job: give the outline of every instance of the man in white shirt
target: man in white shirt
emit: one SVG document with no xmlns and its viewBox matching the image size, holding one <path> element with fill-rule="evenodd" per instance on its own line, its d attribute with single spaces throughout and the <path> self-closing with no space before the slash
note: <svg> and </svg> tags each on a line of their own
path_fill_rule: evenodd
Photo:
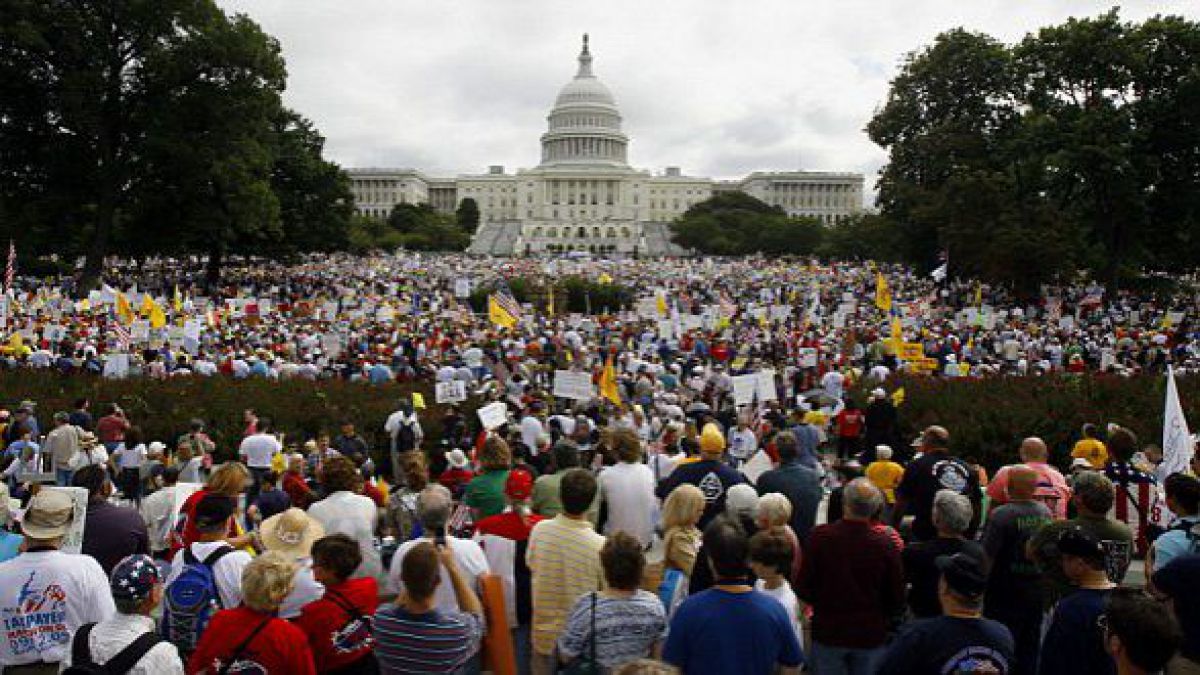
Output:
<svg viewBox="0 0 1200 675">
<path fill-rule="evenodd" d="M 423 437 L 423 431 L 416 413 L 409 399 L 402 399 L 399 403 L 398 409 L 390 415 L 385 422 L 384 429 L 391 439 L 390 448 L 390 455 L 395 483 L 403 486 L 404 480 L 401 470 L 399 458 L 401 454 L 415 449 L 420 443 Z"/>
<path fill-rule="evenodd" d="M 125 557 L 114 568 L 110 580 L 111 592 L 117 611 L 111 618 L 98 623 L 84 631 L 78 631 L 72 639 L 72 644 L 87 639 L 86 653 L 91 664 L 117 668 L 116 659 L 128 648 L 134 651 L 124 658 L 133 659 L 128 672 L 132 674 L 148 673 L 170 675 L 183 675 L 183 663 L 176 646 L 158 637 L 153 613 L 163 599 L 163 580 L 155 561 L 147 555 L 139 554 Z M 63 662 L 64 669 L 72 665 L 73 653 L 69 649 Z"/>
<path fill-rule="evenodd" d="M 235 608 L 242 602 L 241 579 L 244 568 L 251 560 L 250 555 L 243 550 L 234 550 L 225 541 L 231 520 L 234 516 L 234 505 L 232 500 L 225 496 L 213 493 L 205 495 L 195 507 L 196 528 L 199 534 L 197 541 L 175 555 L 166 584 L 169 593 L 170 585 L 182 572 L 189 561 L 209 562 L 222 607 Z M 214 559 L 221 550 L 225 552 Z"/>
<path fill-rule="evenodd" d="M 239 447 L 239 455 L 247 466 L 253 478 L 253 483 L 247 493 L 247 504 L 253 504 L 261 489 L 262 482 L 266 475 L 270 471 L 273 457 L 282 450 L 282 446 L 277 438 L 269 433 L 271 429 L 271 421 L 265 417 L 260 417 L 256 423 L 255 433 L 244 438 Z"/>
<path fill-rule="evenodd" d="M 536 457 L 539 450 L 538 445 L 538 437 L 545 433 L 545 428 L 538 414 L 541 404 L 540 402 L 534 402 L 527 410 L 520 423 L 520 430 L 522 442 L 526 447 L 532 457 Z"/>
<path fill-rule="evenodd" d="M 449 490 L 440 485 L 430 485 L 417 496 L 417 515 L 427 536 L 422 539 L 410 540 L 399 547 L 393 557 L 388 577 L 388 589 L 399 594 L 404 590 L 401 574 L 403 559 L 411 549 L 422 541 L 443 542 L 453 551 L 456 564 L 470 586 L 477 590 L 479 576 L 489 572 L 487 559 L 478 543 L 446 534 L 446 527 L 451 514 L 452 498 Z M 443 566 L 441 570 L 442 580 L 435 592 L 436 608 L 441 611 L 456 611 L 458 607 L 453 588 Z"/>
<path fill-rule="evenodd" d="M 728 432 L 728 442 L 729 454 L 733 458 L 735 468 L 746 462 L 757 450 L 757 439 L 753 431 L 749 429 L 748 424 L 744 416 L 739 416 L 737 426 Z"/>
<path fill-rule="evenodd" d="M 0 627 L 6 635 L 0 641 L 0 668 L 6 671 L 21 665 L 31 672 L 57 672 L 58 664 L 67 657 L 72 636 L 83 624 L 104 621 L 112 617 L 116 610 L 108 588 L 108 581 L 98 562 L 89 556 L 64 553 L 59 548 L 73 521 L 74 501 L 68 491 L 42 488 L 33 498 L 22 520 L 21 528 L 25 538 L 25 550 L 17 557 L 0 565 Z"/>
</svg>

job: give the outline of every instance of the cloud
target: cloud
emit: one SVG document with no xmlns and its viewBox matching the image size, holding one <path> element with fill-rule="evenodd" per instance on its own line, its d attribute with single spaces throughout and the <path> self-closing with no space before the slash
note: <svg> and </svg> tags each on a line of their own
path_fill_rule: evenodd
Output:
<svg viewBox="0 0 1200 675">
<path fill-rule="evenodd" d="M 733 179 L 751 171 L 805 168 L 863 172 L 870 182 L 887 157 L 862 131 L 907 53 L 927 45 L 941 31 L 960 26 L 1012 42 L 1044 25 L 1107 11 L 1112 1 L 1013 2 L 1009 0 L 843 0 L 839 2 L 780 0 L 734 3 L 727 0 L 610 0 L 588 4 L 555 0 L 217 0 L 227 11 L 247 14 L 280 40 L 290 75 L 286 103 L 314 121 L 327 139 L 327 155 L 345 166 L 413 167 L 435 177 L 480 172 L 492 163 L 514 168 L 535 166 L 540 156 L 539 138 L 558 89 L 574 75 L 581 32 L 590 32 L 596 73 L 615 93 L 630 140 L 630 163 L 639 168 L 681 167 L 688 174 Z M 1165 12 L 1200 18 L 1196 0 L 1140 0 L 1122 3 L 1122 16 L 1130 21 Z"/>
</svg>

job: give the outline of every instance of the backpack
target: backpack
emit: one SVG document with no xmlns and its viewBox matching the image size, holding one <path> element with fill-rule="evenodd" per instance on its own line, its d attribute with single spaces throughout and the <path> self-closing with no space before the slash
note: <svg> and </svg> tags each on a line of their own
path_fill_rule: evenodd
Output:
<svg viewBox="0 0 1200 675">
<path fill-rule="evenodd" d="M 396 444 L 397 452 L 401 453 L 413 450 L 416 446 L 416 435 L 411 422 L 405 419 L 397 430 L 396 435 Z"/>
<path fill-rule="evenodd" d="M 210 554 L 202 561 L 197 560 L 190 547 L 183 549 L 185 567 L 166 589 L 163 602 L 162 635 L 183 653 L 188 654 L 194 651 L 210 619 L 222 606 L 213 571 L 215 564 L 224 556 L 235 551 L 231 546 L 224 546 Z"/>
<path fill-rule="evenodd" d="M 72 665 L 64 670 L 64 675 L 125 675 L 152 649 L 163 640 L 152 631 L 141 635 L 102 665 L 96 663 L 92 660 L 88 643 L 90 633 L 96 624 L 92 623 L 82 626 L 76 633 L 72 641 Z"/>
</svg>

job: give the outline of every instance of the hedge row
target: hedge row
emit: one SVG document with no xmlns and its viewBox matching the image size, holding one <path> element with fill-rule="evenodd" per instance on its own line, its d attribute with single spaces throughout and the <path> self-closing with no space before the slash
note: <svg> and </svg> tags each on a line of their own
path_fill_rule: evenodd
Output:
<svg viewBox="0 0 1200 675">
<path fill-rule="evenodd" d="M 1041 436 L 1051 448 L 1053 464 L 1069 466 L 1069 453 L 1084 423 L 1091 422 L 1101 427 L 1115 422 L 1134 431 L 1143 445 L 1161 444 L 1166 376 L 1065 376 L 973 380 L 911 377 L 897 384 L 905 388 L 905 400 L 899 410 L 903 438 L 910 439 L 928 424 L 940 424 L 950 429 L 954 450 L 962 456 L 973 456 L 991 470 L 1014 461 L 1020 441 L 1027 436 Z M 1200 426 L 1200 377 L 1176 378 L 1182 405 L 1193 432 Z"/>
<path fill-rule="evenodd" d="M 132 423 L 141 427 L 148 440 L 171 441 L 186 431 L 191 418 L 204 419 L 220 452 L 235 449 L 244 429 L 243 412 L 249 407 L 274 420 L 277 430 L 284 432 L 287 439 L 305 440 L 325 433 L 336 435 L 343 420 L 355 422 L 358 431 L 377 451 L 387 448 L 388 439 L 381 429 L 388 415 L 396 409 L 399 399 L 420 391 L 430 407 L 422 413 L 423 424 L 431 435 L 440 433 L 438 423 L 443 412 L 428 387 L 394 383 L 379 385 L 340 381 L 274 381 L 259 379 L 235 380 L 224 377 L 202 378 L 195 377 L 175 378 L 163 381 L 141 378 L 118 380 L 95 377 L 25 370 L 0 372 L 0 400 L 9 410 L 28 398 L 38 403 L 38 419 L 47 428 L 55 411 L 71 409 L 75 399 L 87 397 L 92 403 L 93 415 L 99 417 L 107 403 L 115 402 L 125 410 Z"/>
<path fill-rule="evenodd" d="M 391 384 L 381 386 L 339 381 L 303 381 L 233 380 L 226 378 L 180 378 L 161 381 L 146 379 L 111 380 L 86 376 L 63 376 L 53 372 L 0 371 L 0 401 L 11 409 L 24 399 L 37 400 L 40 420 L 47 426 L 54 411 L 70 409 L 75 398 L 86 397 L 92 401 L 94 414 L 107 402 L 118 402 L 151 439 L 169 440 L 184 432 L 191 417 L 207 420 L 212 436 L 222 450 L 234 447 L 241 438 L 243 410 L 253 408 L 274 419 L 278 429 L 294 439 L 308 439 L 323 433 L 336 434 L 343 419 L 353 421 L 375 450 L 388 447 L 382 425 L 400 398 L 419 390 L 430 405 L 421 415 L 429 438 L 439 439 L 442 408 L 433 404 L 432 393 L 427 385 Z M 1135 430 L 1143 444 L 1160 443 L 1166 378 L 1149 376 L 1127 378 L 1062 376 L 976 380 L 954 380 L 912 377 L 901 381 L 907 396 L 899 411 L 902 436 L 909 439 L 927 424 L 942 424 L 951 430 L 954 449 L 963 456 L 974 456 L 991 470 L 1013 460 L 1022 437 L 1040 435 L 1051 446 L 1055 464 L 1069 464 L 1069 451 L 1085 421 L 1103 425 L 1112 421 Z M 1200 427 L 1200 376 L 1178 379 L 1183 408 L 1194 430 Z"/>
</svg>

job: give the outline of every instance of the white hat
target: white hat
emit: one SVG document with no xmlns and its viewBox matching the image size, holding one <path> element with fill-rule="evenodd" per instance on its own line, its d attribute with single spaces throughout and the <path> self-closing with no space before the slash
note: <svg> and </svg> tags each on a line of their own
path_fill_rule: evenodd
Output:
<svg viewBox="0 0 1200 675">
<path fill-rule="evenodd" d="M 159 441 L 154 441 L 149 444 L 148 449 L 148 453 L 151 455 L 157 454 L 161 454 L 166 448 L 165 444 Z"/>
<path fill-rule="evenodd" d="M 881 388 L 875 388 L 871 393 L 872 398 L 885 398 L 887 395 L 885 390 Z"/>
<path fill-rule="evenodd" d="M 313 542 L 325 535 L 324 526 L 299 508 L 292 507 L 263 521 L 260 527 L 260 534 L 263 546 L 270 551 L 277 551 L 297 557 L 309 556 Z"/>
</svg>

